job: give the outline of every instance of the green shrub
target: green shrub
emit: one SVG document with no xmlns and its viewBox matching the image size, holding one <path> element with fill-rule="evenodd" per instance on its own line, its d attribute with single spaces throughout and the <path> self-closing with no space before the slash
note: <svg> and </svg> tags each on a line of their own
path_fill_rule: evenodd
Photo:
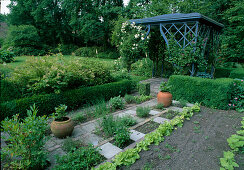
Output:
<svg viewBox="0 0 244 170">
<path fill-rule="evenodd" d="M 20 25 L 18 26 L 13 26 L 9 27 L 9 28 L 5 43 L 7 47 L 12 47 L 15 54 L 19 56 L 20 55 L 39 55 L 39 53 L 45 53 L 45 51 L 42 51 L 42 44 L 40 41 L 40 37 L 37 30 L 34 26 L 30 25 Z"/>
<path fill-rule="evenodd" d="M 234 88 L 232 90 L 231 96 L 231 100 L 229 102 L 228 106 L 230 109 L 234 109 L 240 112 L 243 112 L 244 110 L 244 81 L 242 80 L 235 80 L 233 83 Z"/>
<path fill-rule="evenodd" d="M 65 61 L 62 56 L 58 56 L 53 58 L 47 57 L 38 58 L 32 57 L 26 60 L 25 64 L 17 68 L 13 71 L 11 77 L 8 79 L 16 84 L 20 84 L 23 87 L 25 87 L 27 92 L 31 92 L 35 94 L 40 94 L 51 93 L 55 92 L 58 93 L 65 90 L 69 89 L 73 89 L 82 86 L 91 86 L 103 84 L 108 83 L 113 81 L 113 78 L 110 73 L 109 69 L 102 66 L 102 63 L 97 62 L 93 62 L 85 60 L 76 59 L 69 61 Z"/>
<path fill-rule="evenodd" d="M 57 158 L 57 164 L 54 169 L 58 170 L 65 169 L 69 169 L 72 167 L 73 170 L 88 169 L 90 169 L 100 163 L 103 159 L 103 157 L 99 154 L 98 149 L 99 148 L 95 148 L 91 145 L 90 145 L 86 147 L 81 147 L 73 152 L 70 152 L 66 155 Z"/>
<path fill-rule="evenodd" d="M 134 97 L 137 104 L 139 104 L 151 99 L 153 97 L 151 96 L 139 95 L 141 96 L 136 96 Z"/>
<path fill-rule="evenodd" d="M 119 52 L 107 51 L 106 52 L 102 52 L 98 53 L 96 57 L 100 58 L 111 59 L 118 59 L 120 55 L 119 56 Z"/>
<path fill-rule="evenodd" d="M 21 120 L 18 115 L 14 115 L 12 119 L 5 119 L 2 123 L 2 128 L 4 132 L 9 134 L 11 138 L 5 139 L 9 141 L 7 147 L 2 148 L 1 154 L 2 152 L 4 156 L 8 155 L 13 160 L 5 166 L 11 166 L 11 169 L 33 169 L 44 168 L 47 164 L 47 153 L 43 149 L 46 142 L 45 133 L 47 129 L 47 120 L 46 116 L 40 117 L 37 116 L 37 110 L 35 106 L 30 108 L 32 109 L 27 111 L 27 115 L 28 115 L 25 119 Z"/>
<path fill-rule="evenodd" d="M 81 88 L 67 91 L 57 94 L 36 95 L 34 96 L 6 102 L 0 104 L 1 120 L 9 116 L 19 113 L 21 117 L 26 117 L 26 111 L 29 105 L 33 105 L 35 102 L 39 110 L 42 115 L 47 115 L 53 113 L 55 107 L 61 104 L 67 105 L 69 110 L 73 110 L 90 103 L 100 98 L 101 99 L 108 100 L 112 97 L 120 95 L 122 96 L 126 94 L 126 93 L 130 93 L 132 89 L 131 85 L 131 81 L 127 80 L 123 80 L 123 81 L 111 83 L 106 84 L 97 86 Z"/>
<path fill-rule="evenodd" d="M 125 105 L 123 98 L 119 96 L 115 97 L 114 97 L 109 100 L 110 107 L 114 110 L 119 109 L 123 109 L 124 107 L 124 103 Z"/>
<path fill-rule="evenodd" d="M 120 120 L 121 124 L 127 127 L 129 127 L 133 126 L 137 123 L 135 119 L 134 120 L 132 116 L 125 116 L 120 118 L 119 117 L 119 122 Z"/>
<path fill-rule="evenodd" d="M 21 98 L 22 97 L 21 88 L 17 85 L 9 81 L 3 79 L 3 80 L 0 81 L 1 85 L 0 90 L 1 90 L 0 97 L 0 103 L 8 101 L 15 99 Z"/>
<path fill-rule="evenodd" d="M 142 95 L 149 96 L 150 94 L 150 83 L 148 82 L 142 82 L 141 84 L 140 82 L 138 86 L 139 90 L 139 94 Z"/>
<path fill-rule="evenodd" d="M 100 127 L 104 133 L 106 135 L 104 136 L 110 137 L 114 135 L 114 133 L 116 130 L 118 126 L 116 119 L 111 115 L 107 116 L 105 115 L 99 123 Z"/>
<path fill-rule="evenodd" d="M 76 150 L 77 149 L 82 146 L 82 142 L 78 140 L 74 140 L 70 137 L 67 137 L 64 141 L 62 145 L 62 149 L 66 152 L 69 153 L 67 152 L 72 152 Z"/>
<path fill-rule="evenodd" d="M 234 69 L 234 70 L 230 72 L 230 76 L 228 77 L 233 78 L 243 79 L 244 81 L 244 68 L 236 68 L 238 69 Z"/>
<path fill-rule="evenodd" d="M 131 95 L 126 94 L 124 98 L 125 101 L 127 101 L 125 102 L 129 104 L 134 103 L 136 102 L 135 97 Z"/>
<path fill-rule="evenodd" d="M 149 58 L 145 58 L 136 62 L 131 65 L 131 72 L 136 75 L 150 77 L 152 76 L 153 63 Z"/>
<path fill-rule="evenodd" d="M 164 104 L 160 103 L 158 103 L 155 107 L 156 109 L 163 110 L 164 108 Z"/>
<path fill-rule="evenodd" d="M 14 61 L 15 54 L 13 52 L 6 50 L 1 50 L 0 48 L 0 63 L 5 63 L 3 62 L 9 63 L 13 61 Z"/>
<path fill-rule="evenodd" d="M 120 127 L 119 126 L 115 132 L 114 141 L 115 139 L 115 145 L 119 147 L 123 147 L 127 145 L 130 140 L 130 131 L 128 130 L 129 129 L 123 126 Z"/>
<path fill-rule="evenodd" d="M 126 79 L 131 80 L 131 77 L 127 70 L 123 69 L 122 69 L 118 71 L 116 71 L 111 73 L 112 77 L 116 80 Z"/>
<path fill-rule="evenodd" d="M 220 109 L 227 109 L 231 96 L 232 90 L 234 86 L 234 80 L 232 79 L 225 78 L 213 80 L 214 79 L 205 79 L 196 77 L 184 76 L 175 75 L 170 77 L 168 84 L 171 86 L 170 91 L 172 93 L 174 100 L 178 100 L 183 99 L 193 103 L 198 102 L 205 106 L 212 107 Z"/>
<path fill-rule="evenodd" d="M 78 49 L 78 47 L 76 45 L 72 44 L 59 44 L 58 47 L 58 51 L 64 55 L 71 55 L 73 51 L 74 52 L 76 52 L 74 51 Z"/>
<path fill-rule="evenodd" d="M 232 71 L 236 68 L 228 68 L 224 67 L 226 68 L 218 67 L 215 69 L 214 77 L 217 78 L 228 78 L 230 75 L 231 71 Z"/>
<path fill-rule="evenodd" d="M 96 57 L 97 47 L 82 47 L 80 48 L 79 48 L 74 52 L 76 56 L 85 57 Z"/>
<path fill-rule="evenodd" d="M 140 106 L 136 108 L 136 114 L 139 118 L 140 117 L 144 118 L 149 116 L 150 108 L 151 107 L 142 107 Z"/>
</svg>

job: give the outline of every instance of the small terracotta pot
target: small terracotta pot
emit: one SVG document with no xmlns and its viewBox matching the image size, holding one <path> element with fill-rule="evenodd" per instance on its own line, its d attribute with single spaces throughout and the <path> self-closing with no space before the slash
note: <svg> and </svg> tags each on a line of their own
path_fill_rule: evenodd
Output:
<svg viewBox="0 0 244 170">
<path fill-rule="evenodd" d="M 159 92 L 157 95 L 157 99 L 158 103 L 160 103 L 164 105 L 164 107 L 167 107 L 171 105 L 172 103 L 172 94 L 168 92 Z"/>
<path fill-rule="evenodd" d="M 55 137 L 60 138 L 65 138 L 66 136 L 70 136 L 72 134 L 74 127 L 74 122 L 68 117 L 64 117 L 64 121 L 60 121 L 55 119 L 51 124 L 51 130 Z"/>
</svg>

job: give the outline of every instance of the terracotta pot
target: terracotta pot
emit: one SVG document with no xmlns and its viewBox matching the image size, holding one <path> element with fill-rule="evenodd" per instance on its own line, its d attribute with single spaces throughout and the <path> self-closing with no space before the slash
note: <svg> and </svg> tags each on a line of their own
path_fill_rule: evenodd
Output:
<svg viewBox="0 0 244 170">
<path fill-rule="evenodd" d="M 59 138 L 63 138 L 67 136 L 70 136 L 72 133 L 74 128 L 74 124 L 72 120 L 68 117 L 63 117 L 63 121 L 57 120 L 55 119 L 51 124 L 51 130 L 55 137 Z"/>
<path fill-rule="evenodd" d="M 157 99 L 158 103 L 160 103 L 164 105 L 164 107 L 167 107 L 171 105 L 172 103 L 172 94 L 168 92 L 159 92 L 157 95 Z"/>
</svg>

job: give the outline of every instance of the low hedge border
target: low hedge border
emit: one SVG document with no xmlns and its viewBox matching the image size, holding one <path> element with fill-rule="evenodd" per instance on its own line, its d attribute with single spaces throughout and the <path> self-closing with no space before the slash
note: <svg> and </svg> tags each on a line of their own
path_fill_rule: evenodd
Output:
<svg viewBox="0 0 244 170">
<path fill-rule="evenodd" d="M 234 169 L 234 167 L 239 167 L 235 160 L 235 153 L 238 152 L 243 152 L 244 148 L 244 117 L 242 117 L 242 122 L 241 120 L 242 127 L 243 128 L 235 133 L 238 133 L 231 136 L 231 137 L 227 139 L 228 145 L 230 146 L 231 150 L 226 152 L 223 152 L 224 157 L 222 158 L 220 158 L 220 166 L 221 164 L 220 170 L 225 170 Z"/>
<path fill-rule="evenodd" d="M 117 155 L 115 157 L 112 161 L 113 162 L 107 162 L 101 165 L 97 168 L 95 169 L 100 170 L 116 170 L 116 166 L 117 167 L 124 165 L 126 166 L 131 165 L 138 159 L 141 158 L 139 154 L 142 150 L 146 150 L 150 149 L 148 147 L 152 144 L 159 145 L 159 143 L 164 141 L 164 136 L 169 136 L 172 132 L 172 131 L 178 127 L 182 127 L 185 119 L 188 120 L 193 116 L 194 112 L 199 112 L 201 107 L 197 104 L 191 107 L 184 107 L 183 110 L 180 114 L 180 116 L 177 116 L 169 122 L 162 124 L 154 131 L 150 133 L 145 135 L 144 140 L 143 140 L 138 143 L 137 143 L 135 148 L 129 149 L 123 152 L 121 152 Z"/>
<path fill-rule="evenodd" d="M 134 81 L 126 80 L 122 80 L 122 81 L 110 83 L 107 84 L 90 87 L 81 88 L 73 90 L 66 91 L 62 93 L 58 94 L 54 94 L 38 95 L 10 101 L 6 102 L 0 104 L 1 116 L 1 120 L 7 117 L 11 117 L 11 116 L 16 114 L 20 114 L 20 117 L 24 118 L 26 116 L 26 112 L 29 108 L 29 107 L 35 103 L 39 111 L 39 115 L 47 115 L 52 113 L 55 111 L 54 108 L 61 104 L 64 104 L 68 106 L 68 110 L 76 109 L 86 104 L 91 103 L 99 99 L 103 99 L 108 100 L 112 97 L 118 96 L 119 95 L 123 96 L 127 93 L 130 93 L 133 87 Z"/>
<path fill-rule="evenodd" d="M 170 77 L 168 81 L 168 85 L 171 86 L 170 91 L 172 93 L 174 100 L 178 100 L 183 99 L 188 101 L 189 102 L 198 102 L 206 106 L 219 109 L 224 109 L 224 110 L 228 109 L 228 105 L 231 99 L 232 94 L 234 89 L 234 84 L 235 80 L 233 79 L 228 78 L 212 79 L 206 79 L 195 77 L 176 75 L 174 75 Z"/>
<path fill-rule="evenodd" d="M 240 68 L 236 69 L 230 72 L 230 74 L 229 78 L 235 78 L 240 79 L 244 79 L 244 69 L 243 68 Z"/>
</svg>

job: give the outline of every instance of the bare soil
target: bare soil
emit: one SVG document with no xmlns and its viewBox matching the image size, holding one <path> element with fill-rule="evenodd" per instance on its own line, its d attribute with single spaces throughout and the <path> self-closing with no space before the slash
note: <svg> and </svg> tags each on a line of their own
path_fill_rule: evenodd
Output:
<svg viewBox="0 0 244 170">
<path fill-rule="evenodd" d="M 153 121 L 150 121 L 136 128 L 135 130 L 145 134 L 152 132 L 154 130 L 159 127 L 160 124 Z"/>
<path fill-rule="evenodd" d="M 216 110 L 204 107 L 201 107 L 201 112 L 196 114 L 192 117 L 190 121 L 185 121 L 183 127 L 176 130 L 169 136 L 165 137 L 165 141 L 161 143 L 157 146 L 155 145 L 151 145 L 149 150 L 140 152 L 140 159 L 135 162 L 134 164 L 129 167 L 121 167 L 121 169 L 128 169 L 135 170 L 139 169 L 180 170 L 219 170 L 220 165 L 219 162 L 219 158 L 223 157 L 223 151 L 227 151 L 231 149 L 228 146 L 227 139 L 238 130 L 240 130 L 241 126 L 241 118 L 244 114 L 233 111 Z M 244 154 L 239 153 L 236 157 L 236 160 L 240 167 L 235 169 L 244 169 L 244 165 L 243 162 L 244 158 Z"/>
</svg>

